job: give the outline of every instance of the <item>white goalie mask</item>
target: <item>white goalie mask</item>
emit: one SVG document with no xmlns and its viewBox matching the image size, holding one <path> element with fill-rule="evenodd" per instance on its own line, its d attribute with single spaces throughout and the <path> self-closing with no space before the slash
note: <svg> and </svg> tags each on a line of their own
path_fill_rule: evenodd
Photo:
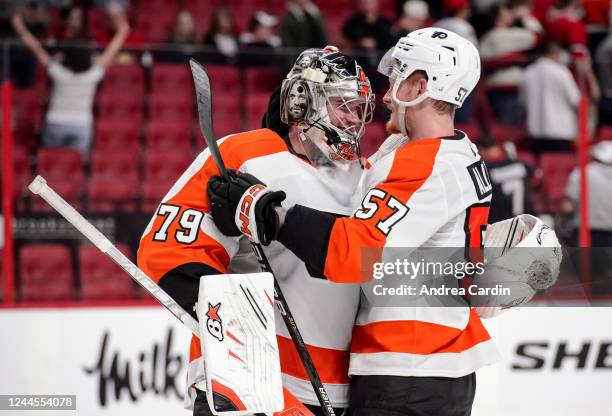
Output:
<svg viewBox="0 0 612 416">
<path fill-rule="evenodd" d="M 467 96 L 472 92 L 479 80 L 481 70 L 479 53 L 476 47 L 468 40 L 448 30 L 434 27 L 416 30 L 403 37 L 384 55 L 379 64 L 378 71 L 387 77 L 396 76 L 395 82 L 391 87 L 391 98 L 398 106 L 398 125 L 403 133 L 406 133 L 404 115 L 407 107 L 415 106 L 428 98 L 439 100 L 461 107 Z M 426 90 L 414 100 L 408 101 L 400 100 L 397 96 L 397 92 L 402 81 L 407 78 L 416 71 L 424 71 L 427 75 L 428 80 Z"/>
<path fill-rule="evenodd" d="M 374 104 L 374 97 L 369 80 L 354 59 L 343 54 L 333 47 L 322 49 L 308 49 L 300 55 L 282 85 L 280 100 L 281 119 L 285 124 L 297 126 L 300 137 L 313 143 L 326 158 L 333 162 L 344 163 L 358 160 L 360 156 L 359 142 L 364 133 L 364 128 L 372 119 Z"/>
</svg>

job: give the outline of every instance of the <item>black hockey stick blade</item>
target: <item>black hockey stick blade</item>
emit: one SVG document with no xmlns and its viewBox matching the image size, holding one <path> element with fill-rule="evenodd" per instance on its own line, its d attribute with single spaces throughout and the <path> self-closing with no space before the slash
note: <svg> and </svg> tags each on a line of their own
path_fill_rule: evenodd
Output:
<svg viewBox="0 0 612 416">
<path fill-rule="evenodd" d="M 229 181 L 228 174 L 217 145 L 212 125 L 212 91 L 208 75 L 200 63 L 193 59 L 189 59 L 190 67 L 195 87 L 199 122 L 201 132 L 210 151 L 214 161 L 219 170 L 222 177 Z"/>
</svg>

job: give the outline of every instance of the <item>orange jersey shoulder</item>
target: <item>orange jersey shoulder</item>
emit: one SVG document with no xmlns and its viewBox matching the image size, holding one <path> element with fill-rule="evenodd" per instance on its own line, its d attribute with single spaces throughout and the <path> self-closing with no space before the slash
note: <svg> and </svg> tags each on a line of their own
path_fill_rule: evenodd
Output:
<svg viewBox="0 0 612 416">
<path fill-rule="evenodd" d="M 206 191 L 208 180 L 213 176 L 220 174 L 209 150 L 204 150 L 177 181 L 161 203 L 142 237 L 138 253 L 138 266 L 152 278 L 157 281 L 173 270 L 185 265 L 202 264 L 218 272 L 224 272 L 229 262 L 232 240 L 219 233 L 209 216 L 210 204 Z M 251 131 L 229 135 L 219 141 L 219 148 L 223 161 L 228 169 L 237 169 L 248 160 L 288 150 L 284 140 L 273 131 L 266 129 L 260 129 Z"/>
</svg>

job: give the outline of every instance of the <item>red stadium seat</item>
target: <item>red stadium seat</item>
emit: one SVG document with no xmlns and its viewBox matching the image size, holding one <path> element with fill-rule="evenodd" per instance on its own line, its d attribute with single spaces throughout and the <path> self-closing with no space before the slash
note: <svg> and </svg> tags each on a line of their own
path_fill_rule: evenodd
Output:
<svg viewBox="0 0 612 416">
<path fill-rule="evenodd" d="M 519 151 L 517 157 L 517 159 L 528 165 L 533 170 L 535 170 L 537 166 L 536 156 L 532 153 L 527 151 Z"/>
<path fill-rule="evenodd" d="M 193 121 L 193 115 L 194 101 L 192 101 L 191 97 L 183 96 L 177 96 L 173 94 L 152 94 L 149 101 L 149 119 L 156 122 L 173 122 L 182 123 L 188 126 Z"/>
<path fill-rule="evenodd" d="M 13 89 L 13 117 L 17 120 L 24 120 L 30 123 L 36 123 L 40 124 L 42 120 L 42 111 L 41 98 L 38 91 L 34 88 L 27 89 Z"/>
<path fill-rule="evenodd" d="M 228 135 L 238 133 L 245 130 L 242 128 L 241 117 L 239 117 L 233 120 L 229 119 L 222 119 L 214 122 L 214 132 L 217 139 L 219 139 Z M 207 146 L 201 132 L 199 125 L 195 122 L 193 126 L 193 131 L 196 138 L 196 146 L 199 151 L 204 150 Z"/>
<path fill-rule="evenodd" d="M 215 9 L 209 2 L 204 2 L 200 0 L 185 0 L 185 8 L 190 11 L 193 16 L 196 23 L 196 30 L 199 37 L 205 36 L 209 31 L 212 16 Z"/>
<path fill-rule="evenodd" d="M 79 257 L 79 272 L 81 283 L 81 298 L 84 300 L 112 300 L 129 299 L 135 297 L 133 280 L 118 266 L 109 258 L 93 245 L 84 245 L 79 248 L 78 259 Z M 129 248 L 124 244 L 116 244 L 116 248 L 129 258 L 132 258 Z"/>
<path fill-rule="evenodd" d="M 26 189 L 32 179 L 32 176 L 29 165 L 29 157 L 27 149 L 21 146 L 18 146 L 13 148 L 13 160 L 12 164 L 13 180 L 13 193 L 15 205 L 15 209 L 18 211 L 23 211 L 26 207 L 24 196 L 29 196 L 32 194 Z M 0 160 L 3 160 L 2 152 L 0 149 Z M 0 171 L 0 179 L 4 172 Z"/>
<path fill-rule="evenodd" d="M 170 36 L 173 27 L 175 23 L 176 13 L 176 9 L 163 11 L 151 9 L 145 13 L 139 12 L 137 19 L 136 30 L 143 35 L 144 39 L 150 42 L 166 42 Z"/>
<path fill-rule="evenodd" d="M 543 190 L 547 196 L 548 200 L 548 209 L 553 213 L 557 213 L 560 207 L 560 203 L 564 197 L 568 179 L 571 172 L 577 165 L 577 156 L 573 154 L 557 153 L 543 153 L 540 157 L 540 164 L 543 175 Z"/>
<path fill-rule="evenodd" d="M 13 134 L 16 139 L 23 146 L 29 149 L 33 149 L 37 147 L 36 136 L 42 125 L 43 116 L 41 98 L 38 91 L 34 88 L 22 90 L 16 89 L 13 92 L 13 113 L 12 115 L 14 132 Z"/>
<path fill-rule="evenodd" d="M 140 126 L 136 123 L 124 120 L 119 121 L 115 120 L 98 120 L 95 126 L 94 149 L 97 150 L 110 152 L 120 150 L 132 155 L 137 152 L 140 146 Z"/>
<path fill-rule="evenodd" d="M 46 179 L 49 185 L 59 194 L 70 203 L 79 208 L 79 199 L 82 194 L 84 179 L 83 167 L 80 153 L 76 150 L 65 148 L 43 148 L 38 151 L 37 158 L 37 172 Z M 32 201 L 32 210 L 40 212 L 53 212 L 52 208 L 40 198 L 35 196 Z"/>
<path fill-rule="evenodd" d="M 210 78 L 214 98 L 217 94 L 217 91 L 222 92 L 222 95 L 227 96 L 234 96 L 238 100 L 242 97 L 241 88 L 241 83 L 240 70 L 234 67 L 222 66 L 207 65 L 206 68 Z"/>
<path fill-rule="evenodd" d="M 468 136 L 470 140 L 474 142 L 475 141 L 479 138 L 481 132 L 480 127 L 476 124 L 457 124 L 456 126 L 455 124 L 455 129 L 462 131 Z"/>
<path fill-rule="evenodd" d="M 28 193 L 27 188 L 32 179 L 32 175 L 30 171 L 29 162 L 29 156 L 27 150 L 22 147 L 15 147 L 13 151 L 13 178 L 14 194 L 16 198 L 19 198 L 27 193 Z"/>
<path fill-rule="evenodd" d="M 247 95 L 258 93 L 264 93 L 269 95 L 273 91 L 279 86 L 282 78 L 279 70 L 267 68 L 251 68 L 246 70 L 246 87 Z"/>
<path fill-rule="evenodd" d="M 168 181 L 176 181 L 190 164 L 193 158 L 189 152 L 172 152 L 165 150 L 163 151 L 148 151 L 144 158 L 144 168 L 145 180 L 163 182 Z"/>
<path fill-rule="evenodd" d="M 352 9 L 349 5 L 347 8 L 341 9 L 334 11 L 324 11 L 324 16 L 329 35 L 329 39 L 334 45 L 341 41 L 342 37 L 342 29 L 345 23 L 352 15 Z M 336 2 L 326 2 L 333 4 Z"/>
<path fill-rule="evenodd" d="M 502 143 L 508 141 L 513 143 L 517 146 L 521 144 L 525 141 L 526 132 L 522 127 L 518 126 L 514 126 L 497 124 L 493 124 L 491 127 L 491 135 L 498 143 Z M 471 140 L 476 138 L 470 136 Z"/>
<path fill-rule="evenodd" d="M 389 20 L 394 21 L 396 20 L 396 8 L 395 1 L 393 0 L 381 0 L 379 4 L 379 8 L 383 16 L 388 18 Z"/>
<path fill-rule="evenodd" d="M 107 20 L 107 16 L 104 10 L 98 9 L 91 9 L 87 11 L 87 16 L 88 34 L 91 39 L 97 39 L 106 36 L 108 29 Z"/>
<path fill-rule="evenodd" d="M 169 14 L 176 13 L 179 3 L 175 0 L 142 0 L 138 2 L 137 10 L 142 11 L 148 13 Z"/>
<path fill-rule="evenodd" d="M 213 97 L 213 124 L 215 133 L 218 139 L 229 134 L 236 133 L 242 131 L 242 114 L 240 108 L 240 100 L 236 97 L 217 94 Z M 201 135 L 198 128 L 196 136 L 199 139 Z"/>
<path fill-rule="evenodd" d="M 182 123 L 172 123 L 168 122 L 150 121 L 147 126 L 146 139 L 147 149 L 150 150 L 178 150 L 189 151 L 191 148 L 191 140 L 189 126 Z"/>
<path fill-rule="evenodd" d="M 89 212 L 102 213 L 123 212 L 130 213 L 136 210 L 135 196 L 137 189 L 137 184 L 133 181 L 124 181 L 113 178 L 93 178 L 89 181 L 87 189 L 88 209 Z"/>
<path fill-rule="evenodd" d="M 91 161 L 91 179 L 101 180 L 102 179 L 108 179 L 135 185 L 138 180 L 138 161 L 134 159 L 134 155 L 123 151 L 115 151 L 111 152 L 106 150 L 97 150 L 92 152 Z"/>
<path fill-rule="evenodd" d="M 146 214 L 152 214 L 156 211 L 157 207 L 163 198 L 172 187 L 175 181 L 171 180 L 159 181 L 145 179 L 142 183 L 140 193 L 141 191 L 142 202 L 141 211 Z"/>
<path fill-rule="evenodd" d="M 111 91 L 120 93 L 124 93 L 128 90 L 130 94 L 137 95 L 142 95 L 144 88 L 144 77 L 142 68 L 136 64 L 130 64 L 128 65 L 113 65 L 107 70 L 101 87 L 101 93 L 105 94 Z"/>
<path fill-rule="evenodd" d="M 122 94 L 103 94 L 98 100 L 99 116 L 99 120 L 110 121 L 108 120 L 119 121 L 126 121 L 137 125 L 142 122 L 143 117 L 142 106 L 142 100 L 140 96 L 129 93 Z"/>
<path fill-rule="evenodd" d="M 189 95 L 193 100 L 194 92 L 194 85 L 189 67 L 187 65 L 171 64 L 155 64 L 152 69 L 152 89 L 154 93 L 162 93 L 180 95 Z"/>
<path fill-rule="evenodd" d="M 72 263 L 70 252 L 67 246 L 60 244 L 29 244 L 21 247 L 19 254 L 20 286 L 21 300 L 26 301 L 65 301 L 72 300 L 74 287 L 73 286 Z"/>
<path fill-rule="evenodd" d="M 594 140 L 596 142 L 608 140 L 612 140 L 612 126 L 610 125 L 601 125 L 598 132 Z"/>
<path fill-rule="evenodd" d="M 172 187 L 192 161 L 191 153 L 160 151 L 150 151 L 145 155 L 144 162 L 144 171 L 145 177 L 140 190 L 142 201 L 141 212 L 150 214 L 153 213 L 163 197 Z"/>
<path fill-rule="evenodd" d="M 260 93 L 258 94 L 251 94 L 247 96 L 246 104 L 247 108 L 247 129 L 251 130 L 261 128 L 262 124 L 262 119 L 267 110 L 269 98 L 270 98 L 269 94 L 264 94 Z"/>
</svg>

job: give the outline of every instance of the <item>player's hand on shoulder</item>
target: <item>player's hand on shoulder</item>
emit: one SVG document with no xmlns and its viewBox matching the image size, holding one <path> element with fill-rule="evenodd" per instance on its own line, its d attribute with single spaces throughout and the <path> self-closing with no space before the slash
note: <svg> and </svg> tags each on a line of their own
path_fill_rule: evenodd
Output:
<svg viewBox="0 0 612 416">
<path fill-rule="evenodd" d="M 280 223 L 276 209 L 286 197 L 284 191 L 271 191 L 258 179 L 252 175 L 229 170 L 229 181 L 219 176 L 210 177 L 207 187 L 207 192 L 211 202 L 211 211 L 214 222 L 222 233 L 229 236 L 237 236 L 244 234 L 255 242 L 267 245 L 277 237 L 280 227 Z"/>
</svg>

